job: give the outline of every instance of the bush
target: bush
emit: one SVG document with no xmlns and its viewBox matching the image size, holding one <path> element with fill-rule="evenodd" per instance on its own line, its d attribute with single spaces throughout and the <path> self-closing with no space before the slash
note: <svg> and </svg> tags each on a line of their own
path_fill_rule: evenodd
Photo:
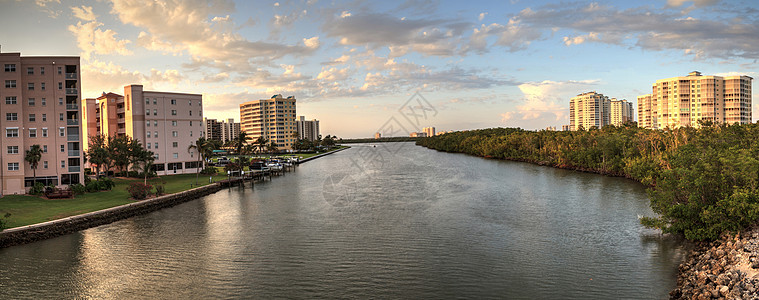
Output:
<svg viewBox="0 0 759 300">
<path fill-rule="evenodd" d="M 206 167 L 205 169 L 201 170 L 200 174 L 201 173 L 203 175 L 216 175 L 217 173 L 217 169 L 214 167 Z"/>
<path fill-rule="evenodd" d="M 86 191 L 86 187 L 81 184 L 77 183 L 77 184 L 70 185 L 69 188 L 75 195 L 80 195 L 85 193 Z"/>
<path fill-rule="evenodd" d="M 86 182 L 85 187 L 87 192 L 91 193 L 96 192 L 100 190 L 100 185 L 98 181 L 88 181 L 90 182 Z"/>
<path fill-rule="evenodd" d="M 0 217 L 0 231 L 1 231 L 7 228 L 7 220 L 11 215 L 10 213 L 6 213 L 1 219 Z"/>
<path fill-rule="evenodd" d="M 155 187 L 155 194 L 156 196 L 160 196 L 165 194 L 165 182 L 162 184 L 157 184 Z"/>
<path fill-rule="evenodd" d="M 146 199 L 153 187 L 149 184 L 145 184 L 141 182 L 133 182 L 127 187 L 127 191 L 129 192 L 133 199 L 137 200 L 141 200 Z"/>
<path fill-rule="evenodd" d="M 111 190 L 115 185 L 115 183 L 112 179 L 108 178 L 103 178 L 96 182 L 98 182 L 98 186 L 99 190 Z"/>
<path fill-rule="evenodd" d="M 44 184 L 40 182 L 36 182 L 32 188 L 31 188 L 29 193 L 33 195 L 39 195 L 43 194 L 45 188 Z"/>
</svg>

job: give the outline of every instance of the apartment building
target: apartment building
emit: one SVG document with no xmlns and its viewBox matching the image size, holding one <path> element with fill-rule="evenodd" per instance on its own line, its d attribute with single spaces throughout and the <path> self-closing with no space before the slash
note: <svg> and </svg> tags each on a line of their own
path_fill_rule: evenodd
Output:
<svg viewBox="0 0 759 300">
<path fill-rule="evenodd" d="M 318 140 L 320 133 L 319 124 L 319 120 L 315 119 L 311 120 L 306 120 L 304 116 L 300 116 L 296 123 L 296 129 L 299 139 L 304 139 L 312 141 Z"/>
<path fill-rule="evenodd" d="M 699 120 L 711 121 L 717 123 L 740 124 L 749 124 L 752 119 L 751 103 L 752 99 L 752 78 L 748 76 L 724 76 L 702 75 L 699 71 L 694 71 L 685 76 L 669 78 L 657 80 L 652 86 L 652 93 L 639 96 L 638 101 L 639 126 L 652 129 L 674 128 L 686 126 L 699 127 Z"/>
<path fill-rule="evenodd" d="M 618 100 L 615 97 L 609 100 L 609 125 L 620 126 L 629 122 L 634 122 L 634 111 L 632 102 L 628 102 L 626 99 Z"/>
<path fill-rule="evenodd" d="M 236 138 L 240 132 L 240 123 L 234 122 L 234 118 L 230 118 L 225 121 L 219 121 L 215 119 L 205 119 L 206 129 L 206 140 L 217 140 L 225 143 Z"/>
<path fill-rule="evenodd" d="M 592 127 L 600 128 L 609 124 L 610 114 L 609 116 L 610 106 L 610 101 L 608 97 L 594 91 L 583 93 L 571 98 L 570 103 L 570 124 L 571 130 L 575 131 L 581 128 L 586 130 Z"/>
<path fill-rule="evenodd" d="M 435 127 L 424 127 L 423 130 L 427 137 L 431 137 L 435 136 Z"/>
<path fill-rule="evenodd" d="M 19 53 L 0 53 L 0 63 L 3 67 L 0 77 L 3 85 L 0 89 L 0 115 L 0 126 L 4 131 L 0 141 L 0 190 L 2 194 L 24 194 L 31 188 L 35 179 L 31 167 L 24 159 L 26 151 L 33 145 L 39 145 L 43 151 L 41 159 L 36 170 L 36 180 L 46 185 L 62 186 L 83 182 L 82 161 L 82 138 L 80 124 L 80 86 L 80 57 L 40 56 L 23 56 Z"/>
<path fill-rule="evenodd" d="M 205 118 L 204 120 L 206 128 L 206 134 L 205 138 L 208 140 L 215 140 L 222 141 L 221 128 L 221 123 L 216 119 L 209 119 Z"/>
<path fill-rule="evenodd" d="M 87 112 L 87 135 L 129 136 L 141 142 L 147 150 L 152 151 L 156 159 L 153 167 L 158 175 L 165 175 L 185 173 L 196 173 L 198 165 L 198 155 L 196 151 L 188 151 L 188 146 L 194 144 L 197 139 L 205 136 L 206 125 L 203 121 L 202 95 L 196 94 L 152 91 L 144 91 L 142 85 L 129 85 L 124 87 L 124 94 L 106 93 L 95 99 L 87 99 L 83 109 Z"/>
<path fill-rule="evenodd" d="M 280 94 L 272 96 L 270 99 L 256 100 L 243 103 L 239 105 L 240 111 L 241 131 L 246 132 L 251 142 L 263 137 L 271 142 L 276 143 L 280 150 L 291 150 L 296 138 L 297 131 L 295 123 L 296 107 L 296 100 L 294 96 L 290 96 L 285 98 Z"/>
</svg>

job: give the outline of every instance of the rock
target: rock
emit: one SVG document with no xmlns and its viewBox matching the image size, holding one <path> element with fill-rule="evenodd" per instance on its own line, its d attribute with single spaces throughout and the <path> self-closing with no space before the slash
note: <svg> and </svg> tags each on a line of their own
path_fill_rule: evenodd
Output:
<svg viewBox="0 0 759 300">
<path fill-rule="evenodd" d="M 719 287 L 719 294 L 722 296 L 727 296 L 728 292 L 729 292 L 729 288 L 728 287 L 723 285 Z"/>
</svg>

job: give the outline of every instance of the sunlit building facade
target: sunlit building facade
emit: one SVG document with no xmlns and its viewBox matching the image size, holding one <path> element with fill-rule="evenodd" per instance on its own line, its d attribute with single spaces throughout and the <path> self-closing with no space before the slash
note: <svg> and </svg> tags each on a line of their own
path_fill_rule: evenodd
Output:
<svg viewBox="0 0 759 300">
<path fill-rule="evenodd" d="M 270 99 L 248 101 L 239 105 L 240 113 L 240 117 L 241 131 L 246 133 L 251 142 L 263 137 L 271 142 L 274 142 L 280 150 L 291 150 L 296 138 L 297 132 L 295 123 L 296 117 L 296 100 L 294 96 L 284 97 L 280 94 L 272 96 Z"/>
</svg>

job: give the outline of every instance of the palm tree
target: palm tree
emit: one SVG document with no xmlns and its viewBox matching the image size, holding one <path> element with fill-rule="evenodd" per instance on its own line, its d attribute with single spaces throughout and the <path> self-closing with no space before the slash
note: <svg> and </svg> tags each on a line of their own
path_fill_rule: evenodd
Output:
<svg viewBox="0 0 759 300">
<path fill-rule="evenodd" d="M 238 154 L 239 155 L 242 150 L 242 149 L 247 142 L 250 138 L 251 137 L 248 137 L 247 133 L 243 131 L 241 131 L 238 135 L 238 136 L 233 139 L 233 145 L 235 148 Z"/>
<path fill-rule="evenodd" d="M 42 151 L 40 145 L 35 144 L 30 147 L 30 149 L 26 151 L 25 155 L 24 160 L 29 163 L 30 167 L 33 171 L 33 175 L 34 177 L 33 181 L 33 185 L 36 185 L 36 170 L 38 166 L 40 159 L 41 161 Z"/>
<path fill-rule="evenodd" d="M 278 151 L 278 147 L 276 143 L 275 142 L 271 142 L 271 143 L 267 145 L 267 150 L 272 153 Z"/>
<path fill-rule="evenodd" d="M 256 144 L 259 150 L 259 152 L 263 152 L 266 148 L 266 147 L 269 142 L 270 141 L 262 136 L 260 136 L 254 143 Z"/>
<path fill-rule="evenodd" d="M 196 176 L 196 180 L 195 184 L 197 185 L 201 166 L 202 166 L 203 156 L 205 158 L 211 147 L 210 143 L 203 137 L 199 137 L 194 144 L 190 144 L 188 147 L 188 152 L 197 151 L 198 153 L 198 162 Z"/>
</svg>

